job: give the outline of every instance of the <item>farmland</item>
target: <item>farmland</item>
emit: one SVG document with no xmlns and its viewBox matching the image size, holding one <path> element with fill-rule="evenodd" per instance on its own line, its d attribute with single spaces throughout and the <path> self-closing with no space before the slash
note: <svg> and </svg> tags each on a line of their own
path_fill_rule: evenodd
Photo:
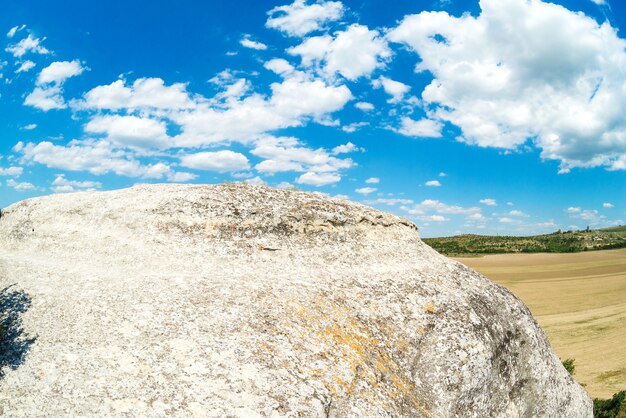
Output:
<svg viewBox="0 0 626 418">
<path fill-rule="evenodd" d="M 460 258 L 456 259 L 506 287 L 525 302 L 547 335 L 554 350 L 561 359 L 572 358 L 576 360 L 575 379 L 586 387 L 592 397 L 609 398 L 615 393 L 626 388 L 626 249 L 592 251 L 575 254 L 507 254 Z"/>
</svg>

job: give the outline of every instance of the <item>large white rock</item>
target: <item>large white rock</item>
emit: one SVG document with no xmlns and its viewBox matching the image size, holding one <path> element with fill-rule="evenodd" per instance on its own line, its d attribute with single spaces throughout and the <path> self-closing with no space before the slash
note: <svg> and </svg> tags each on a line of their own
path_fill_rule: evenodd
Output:
<svg viewBox="0 0 626 418">
<path fill-rule="evenodd" d="M 436 253 L 419 239 L 416 227 L 407 220 L 354 203 L 327 198 L 320 195 L 240 184 L 212 186 L 151 185 L 116 191 L 57 195 L 23 201 L 6 209 L 0 221 L 0 285 L 26 294 L 33 302 L 22 315 L 23 338 L 37 337 L 19 366 L 3 368 L 5 375 L 0 382 L 0 407 L 5 416 L 273 416 L 576 417 L 590 417 L 592 408 L 588 395 L 564 370 L 528 309 L 508 291 L 471 270 Z"/>
</svg>

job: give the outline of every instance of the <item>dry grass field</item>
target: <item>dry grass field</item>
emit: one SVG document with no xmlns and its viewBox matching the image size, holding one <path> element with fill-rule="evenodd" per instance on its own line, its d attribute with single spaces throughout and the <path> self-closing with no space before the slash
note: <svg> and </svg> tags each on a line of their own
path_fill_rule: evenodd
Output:
<svg viewBox="0 0 626 418">
<path fill-rule="evenodd" d="M 576 367 L 575 380 L 584 385 L 592 397 L 609 398 L 615 393 L 626 388 L 626 249 L 593 252 L 558 254 L 520 254 L 490 255 L 478 258 L 455 258 L 506 287 L 524 301 L 546 333 L 554 349 L 561 359 L 574 358 Z"/>
</svg>

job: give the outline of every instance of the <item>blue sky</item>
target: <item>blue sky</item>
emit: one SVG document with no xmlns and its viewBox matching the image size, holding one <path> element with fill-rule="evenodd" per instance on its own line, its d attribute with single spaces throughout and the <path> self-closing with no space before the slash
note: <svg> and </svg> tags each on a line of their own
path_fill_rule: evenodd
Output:
<svg viewBox="0 0 626 418">
<path fill-rule="evenodd" d="M 10 2 L 0 18 L 0 207 L 32 196 L 86 190 L 109 190 L 141 183 L 209 183 L 243 181 L 315 191 L 364 203 L 410 218 L 419 226 L 423 237 L 466 233 L 497 234 L 531 234 L 566 229 L 626 224 L 626 43 L 622 29 L 626 24 L 626 5 L 606 0 L 543 2 L 535 0 L 430 1 L 210 1 L 146 2 L 128 1 L 89 2 L 69 0 L 60 5 L 42 1 Z"/>
</svg>

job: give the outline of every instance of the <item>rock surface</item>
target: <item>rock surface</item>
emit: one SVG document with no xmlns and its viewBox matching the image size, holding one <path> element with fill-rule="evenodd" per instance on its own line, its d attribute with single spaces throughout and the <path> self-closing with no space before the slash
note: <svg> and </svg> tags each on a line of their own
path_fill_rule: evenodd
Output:
<svg viewBox="0 0 626 418">
<path fill-rule="evenodd" d="M 24 292 L 33 301 L 21 317 L 25 337 L 37 337 L 21 365 L 14 369 L 5 366 L 0 386 L 0 408 L 5 416 L 200 416 L 461 417 L 591 417 L 591 401 L 561 365 L 527 308 L 506 290 L 473 271 L 436 253 L 420 241 L 416 227 L 407 220 L 360 205 L 312 194 L 242 184 L 216 185 L 145 185 L 117 191 L 56 195 L 19 202 L 5 210 L 0 221 L 0 285 Z"/>
</svg>

